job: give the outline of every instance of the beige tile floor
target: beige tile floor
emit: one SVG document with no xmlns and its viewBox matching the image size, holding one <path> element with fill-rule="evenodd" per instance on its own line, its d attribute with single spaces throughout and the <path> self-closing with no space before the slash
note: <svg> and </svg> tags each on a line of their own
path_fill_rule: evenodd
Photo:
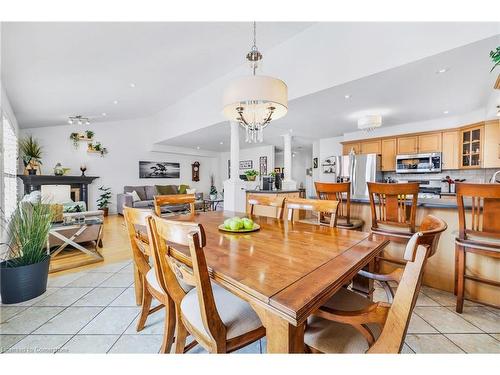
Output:
<svg viewBox="0 0 500 375">
<path fill-rule="evenodd" d="M 47 292 L 38 298 L 16 305 L 0 305 L 0 352 L 20 353 L 157 353 L 161 345 L 164 314 L 159 312 L 149 317 L 145 329 L 139 333 L 134 329 L 140 309 L 135 305 L 132 266 L 130 260 L 76 273 L 50 278 Z M 470 302 L 466 302 L 463 314 L 458 314 L 454 311 L 455 299 L 452 294 L 423 286 L 419 296 L 406 337 L 403 353 L 500 353 L 500 310 Z M 239 351 L 241 353 L 265 353 L 267 340 L 263 339 Z M 374 300 L 385 300 L 385 292 L 377 287 Z M 205 353 L 198 345 L 191 353 Z"/>
</svg>

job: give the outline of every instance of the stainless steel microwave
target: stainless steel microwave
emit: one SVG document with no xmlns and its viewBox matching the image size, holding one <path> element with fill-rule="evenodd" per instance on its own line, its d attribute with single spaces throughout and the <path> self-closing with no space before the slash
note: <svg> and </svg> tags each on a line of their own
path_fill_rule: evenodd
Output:
<svg viewBox="0 0 500 375">
<path fill-rule="evenodd" d="M 430 173 L 441 172 L 442 164 L 442 156 L 440 152 L 435 153 L 424 153 L 420 154 L 398 155 L 396 157 L 396 173 Z"/>
</svg>

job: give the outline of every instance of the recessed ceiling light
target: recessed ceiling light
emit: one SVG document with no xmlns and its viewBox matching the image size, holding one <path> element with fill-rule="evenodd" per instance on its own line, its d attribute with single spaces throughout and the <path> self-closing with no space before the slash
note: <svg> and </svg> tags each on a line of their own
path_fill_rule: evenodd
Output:
<svg viewBox="0 0 500 375">
<path fill-rule="evenodd" d="M 441 74 L 445 73 L 450 69 L 446 67 L 445 68 L 441 68 L 436 71 L 436 74 Z"/>
<path fill-rule="evenodd" d="M 128 85 L 132 88 L 135 88 L 136 87 L 135 83 L 131 83 Z"/>
<path fill-rule="evenodd" d="M 107 116 L 107 113 L 103 112 L 102 115 L 103 117 Z"/>
<path fill-rule="evenodd" d="M 199 146 L 196 147 L 198 151 L 200 148 L 200 146 Z"/>
<path fill-rule="evenodd" d="M 449 112 L 450 111 L 447 110 L 443 111 L 443 114 L 448 114 Z"/>
<path fill-rule="evenodd" d="M 344 97 L 346 100 L 351 98 L 351 95 L 350 94 L 346 94 L 345 96 L 344 94 Z"/>
<path fill-rule="evenodd" d="M 221 145 L 225 144 L 221 141 L 220 144 Z"/>
<path fill-rule="evenodd" d="M 118 104 L 118 100 L 115 100 L 114 99 L 113 104 L 117 105 L 115 104 Z"/>
</svg>

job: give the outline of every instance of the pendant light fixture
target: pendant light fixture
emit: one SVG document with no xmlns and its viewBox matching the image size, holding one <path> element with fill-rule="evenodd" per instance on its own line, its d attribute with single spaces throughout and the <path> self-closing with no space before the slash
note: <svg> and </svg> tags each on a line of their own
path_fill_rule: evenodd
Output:
<svg viewBox="0 0 500 375">
<path fill-rule="evenodd" d="M 238 122 L 245 130 L 246 134 L 245 141 L 249 143 L 263 142 L 263 130 L 268 126 L 271 121 L 283 117 L 287 112 L 288 96 L 286 84 L 281 80 L 273 77 L 256 75 L 256 71 L 263 56 L 258 49 L 256 45 L 256 24 L 254 21 L 253 26 L 253 46 L 246 56 L 250 64 L 252 75 L 239 78 L 231 82 L 226 88 L 223 95 L 223 113 L 228 120 Z"/>
</svg>

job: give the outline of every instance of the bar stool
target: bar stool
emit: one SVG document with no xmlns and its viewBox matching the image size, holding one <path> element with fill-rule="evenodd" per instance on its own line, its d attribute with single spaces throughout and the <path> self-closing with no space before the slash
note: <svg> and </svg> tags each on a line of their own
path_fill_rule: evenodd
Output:
<svg viewBox="0 0 500 375">
<path fill-rule="evenodd" d="M 320 199 L 335 200 L 339 202 L 337 216 L 337 227 L 344 229 L 355 230 L 362 230 L 364 223 L 364 221 L 360 219 L 351 218 L 350 213 L 350 198 L 351 184 L 350 182 L 338 183 L 329 183 L 315 182 L 315 186 L 318 198 Z M 321 222 L 328 224 L 330 220 L 329 216 L 322 214 L 321 217 Z"/>
<path fill-rule="evenodd" d="M 462 313 L 463 309 L 465 289 L 465 280 L 473 281 L 499 287 L 500 282 L 482 277 L 468 274 L 466 272 L 466 254 L 471 253 L 500 260 L 500 184 L 490 184 L 456 183 L 456 190 L 459 220 L 459 235 L 455 240 L 455 293 L 457 297 L 456 310 L 458 313 Z M 471 199 L 470 221 L 466 219 L 466 215 L 464 201 L 464 197 Z"/>
</svg>

